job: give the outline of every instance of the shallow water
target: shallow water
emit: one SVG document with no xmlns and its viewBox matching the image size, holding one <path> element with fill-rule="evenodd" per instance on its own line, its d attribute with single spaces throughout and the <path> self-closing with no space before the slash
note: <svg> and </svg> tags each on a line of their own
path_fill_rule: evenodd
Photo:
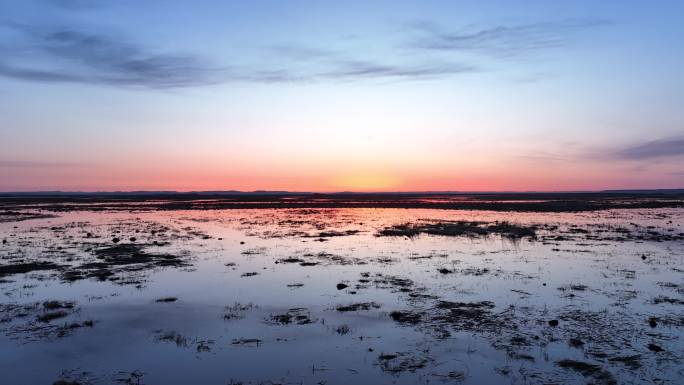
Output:
<svg viewBox="0 0 684 385">
<path fill-rule="evenodd" d="M 623 210 L 577 213 L 511 213 L 476 211 L 397 209 L 257 209 L 204 211 L 66 212 L 54 217 L 0 223 L 0 264 L 6 266 L 39 261 L 54 262 L 54 267 L 0 276 L 0 384 L 48 384 L 60 379 L 82 383 L 186 384 L 190 383 L 249 384 L 417 384 L 440 383 L 489 384 L 598 383 L 679 384 L 684 376 L 684 209 Z M 409 223 L 430 223 L 434 221 L 507 221 L 522 225 L 536 225 L 537 237 L 419 235 L 415 236 L 377 236 L 384 227 Z M 97 275 L 68 275 L 86 270 L 103 259 L 102 249 L 131 244 L 147 255 L 173 255 L 173 263 L 143 265 L 124 263 L 99 269 Z M 57 310 L 45 308 L 44 301 L 68 301 L 71 307 Z M 39 317 L 63 311 L 50 321 Z"/>
</svg>

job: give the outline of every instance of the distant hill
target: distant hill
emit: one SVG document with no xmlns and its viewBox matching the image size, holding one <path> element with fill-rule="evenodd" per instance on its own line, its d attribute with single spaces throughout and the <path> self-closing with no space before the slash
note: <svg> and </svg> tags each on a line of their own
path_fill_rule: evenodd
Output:
<svg viewBox="0 0 684 385">
<path fill-rule="evenodd" d="M 610 193 L 629 194 L 684 194 L 684 189 L 634 189 L 632 190 L 603 190 L 602 192 Z"/>
</svg>

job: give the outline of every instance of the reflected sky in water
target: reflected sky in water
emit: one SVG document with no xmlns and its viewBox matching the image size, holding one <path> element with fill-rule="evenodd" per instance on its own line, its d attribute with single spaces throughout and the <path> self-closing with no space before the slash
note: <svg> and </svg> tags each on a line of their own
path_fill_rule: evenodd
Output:
<svg viewBox="0 0 684 385">
<path fill-rule="evenodd" d="M 682 311 L 683 286 L 682 209 L 608 211 L 570 214 L 509 213 L 397 209 L 328 209 L 322 210 L 245 210 L 141 212 L 71 212 L 52 218 L 0 223 L 0 255 L 2 266 L 29 261 L 52 261 L 63 267 L 1 277 L 0 374 L 12 384 L 50 383 L 60 378 L 89 383 L 106 383 L 129 380 L 147 384 L 228 383 L 257 383 L 330 384 L 369 383 L 425 384 L 432 383 L 502 384 L 559 382 L 573 384 L 630 379 L 637 383 L 649 383 L 656 378 L 672 384 L 683 375 Z M 175 255 L 187 262 L 185 266 L 116 271 L 109 279 L 64 280 L 65 265 L 78 270 L 97 259 L 96 250 L 112 246 L 112 236 L 143 247 L 144 252 Z M 480 237 L 453 237 L 422 235 L 411 237 L 380 237 L 377 232 L 387 226 L 408 223 L 431 223 L 435 220 L 508 221 L 523 225 L 538 225 L 537 237 L 512 240 L 496 235 Z M 66 316 L 47 322 L 37 322 L 47 300 L 72 301 L 75 307 L 65 310 Z M 577 370 L 559 364 L 566 359 L 598 366 L 595 371 Z M 418 323 L 398 322 L 395 311 L 420 315 Z M 675 240 L 638 237 L 649 232 L 674 236 Z M 439 310 L 444 300 L 457 308 Z M 454 318 L 468 305 L 465 318 Z M 338 311 L 347 307 L 356 305 L 355 311 Z"/>
</svg>

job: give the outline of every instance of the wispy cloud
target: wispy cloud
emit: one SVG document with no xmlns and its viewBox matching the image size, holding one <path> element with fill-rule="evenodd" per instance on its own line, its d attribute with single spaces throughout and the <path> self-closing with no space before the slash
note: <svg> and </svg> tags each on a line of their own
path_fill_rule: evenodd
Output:
<svg viewBox="0 0 684 385">
<path fill-rule="evenodd" d="M 261 70 L 244 72 L 240 74 L 235 73 L 228 75 L 231 81 L 270 83 L 311 83 L 329 81 L 343 82 L 360 81 L 366 80 L 371 81 L 417 81 L 441 78 L 452 75 L 463 74 L 479 71 L 477 67 L 454 63 L 437 65 L 431 64 L 403 65 L 386 64 L 372 62 L 357 61 L 353 62 L 338 62 L 314 71 L 299 71 L 295 69 Z"/>
<path fill-rule="evenodd" d="M 499 56 L 511 56 L 563 46 L 569 42 L 575 33 L 588 29 L 611 24 L 605 20 L 572 19 L 571 20 L 551 21 L 512 25 L 499 25 L 483 28 L 469 28 L 458 31 L 450 31 L 439 25 L 429 22 L 415 22 L 412 26 L 420 32 L 421 36 L 409 45 L 410 47 L 429 50 L 450 51 L 467 51 L 484 53 L 488 55 Z"/>
<path fill-rule="evenodd" d="M 452 57 L 448 58 L 429 55 L 433 51 L 475 51 L 495 55 L 517 55 L 522 53 L 562 45 L 575 31 L 607 24 L 599 20 L 567 20 L 508 26 L 503 25 L 481 29 L 450 32 L 435 24 L 424 22 L 412 25 L 420 34 L 420 38 L 408 44 L 394 45 L 388 42 L 387 55 L 370 57 L 368 52 L 338 51 L 296 44 L 285 44 L 266 47 L 267 59 L 249 66 L 216 65 L 205 58 L 189 53 L 159 51 L 127 39 L 122 36 L 82 26 L 57 27 L 4 24 L 20 37 L 0 45 L 0 76 L 17 79 L 48 83 L 64 82 L 129 87 L 163 89 L 201 86 L 232 82 L 285 83 L 372 81 L 422 81 L 480 72 L 488 65 L 486 60 L 473 63 Z M 83 2 L 76 0 L 50 0 L 64 7 L 81 6 Z M 255 45 L 251 50 L 259 51 Z"/>
<path fill-rule="evenodd" d="M 27 39 L 14 51 L 20 51 L 23 55 L 12 55 L 11 59 L 0 59 L 0 76 L 28 80 L 48 82 L 70 82 L 127 86 L 139 86 L 153 88 L 165 88 L 184 87 L 217 83 L 220 70 L 210 65 L 204 60 L 194 55 L 173 53 L 157 53 L 130 42 L 101 33 L 85 32 L 69 28 L 34 28 L 13 25 L 16 29 L 24 33 Z"/>
<path fill-rule="evenodd" d="M 325 78 L 349 80 L 363 78 L 407 79 L 426 79 L 450 75 L 474 72 L 479 71 L 476 67 L 464 64 L 457 63 L 433 64 L 403 65 L 397 65 L 383 64 L 361 61 L 336 62 L 337 67 L 327 72 L 322 73 L 317 76 Z"/>
<path fill-rule="evenodd" d="M 82 31 L 72 28 L 34 28 L 13 25 L 13 29 L 21 31 L 29 40 L 13 50 L 21 55 L 5 55 L 14 59 L 0 59 L 0 76 L 40 82 L 67 82 L 155 88 L 172 88 L 197 86 L 233 82 L 291 83 L 298 82 L 373 80 L 420 80 L 478 71 L 475 66 L 457 62 L 445 63 L 422 62 L 412 63 L 397 63 L 354 58 L 353 52 L 344 54 L 320 49 L 294 45 L 270 46 L 269 53 L 278 59 L 274 67 L 229 68 L 212 66 L 205 60 L 194 55 L 171 53 L 156 53 L 143 47 L 108 34 Z"/>
<path fill-rule="evenodd" d="M 374 79 L 383 80 L 425 80 L 470 73 L 482 72 L 487 60 L 474 64 L 459 60 L 452 59 L 440 62 L 433 57 L 426 57 L 426 51 L 451 52 L 477 52 L 492 56 L 517 56 L 536 51 L 562 46 L 568 43 L 575 33 L 592 28 L 611 24 L 604 20 L 573 19 L 514 25 L 501 25 L 493 27 L 476 29 L 471 28 L 456 32 L 450 32 L 441 26 L 431 22 L 413 22 L 410 27 L 422 35 L 416 40 L 393 47 L 405 57 L 422 58 L 422 61 L 411 63 L 396 63 L 355 58 L 353 54 L 323 49 L 310 48 L 296 45 L 281 45 L 269 47 L 272 52 L 293 66 L 261 74 L 253 73 L 248 76 L 250 80 L 275 82 L 284 81 L 304 81 L 337 80 L 345 81 Z M 319 70 L 296 71 L 297 64 L 302 64 Z"/>
<path fill-rule="evenodd" d="M 611 153 L 611 157 L 619 159 L 634 160 L 644 160 L 662 158 L 667 157 L 684 156 L 684 137 L 672 137 L 633 145 L 622 148 Z"/>
<path fill-rule="evenodd" d="M 330 80 L 343 81 L 366 80 L 422 80 L 480 71 L 479 67 L 469 64 L 455 61 L 445 62 L 419 60 L 411 63 L 373 60 L 356 58 L 354 54 L 306 47 L 294 45 L 281 45 L 268 48 L 286 62 L 287 68 L 265 73 L 263 78 L 267 81 L 313 81 Z M 297 70 L 303 66 L 304 70 Z"/>
</svg>

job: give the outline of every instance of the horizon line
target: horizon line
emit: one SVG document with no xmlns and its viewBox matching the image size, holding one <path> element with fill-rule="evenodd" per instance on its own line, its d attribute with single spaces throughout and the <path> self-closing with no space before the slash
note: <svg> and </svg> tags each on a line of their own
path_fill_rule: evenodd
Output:
<svg viewBox="0 0 684 385">
<path fill-rule="evenodd" d="M 0 191 L 0 195 L 9 195 L 13 194 L 32 195 L 59 194 L 64 195 L 89 194 L 87 195 L 106 194 L 213 194 L 236 195 L 241 194 L 245 195 L 250 194 L 271 194 L 306 195 L 325 194 L 329 195 L 344 194 L 488 194 L 505 193 L 514 194 L 547 193 L 608 193 L 631 192 L 684 192 L 684 187 L 679 188 L 636 188 L 585 190 L 420 190 L 380 191 L 301 191 L 279 190 L 253 190 L 249 191 L 239 190 L 46 190 L 24 191 Z"/>
</svg>

